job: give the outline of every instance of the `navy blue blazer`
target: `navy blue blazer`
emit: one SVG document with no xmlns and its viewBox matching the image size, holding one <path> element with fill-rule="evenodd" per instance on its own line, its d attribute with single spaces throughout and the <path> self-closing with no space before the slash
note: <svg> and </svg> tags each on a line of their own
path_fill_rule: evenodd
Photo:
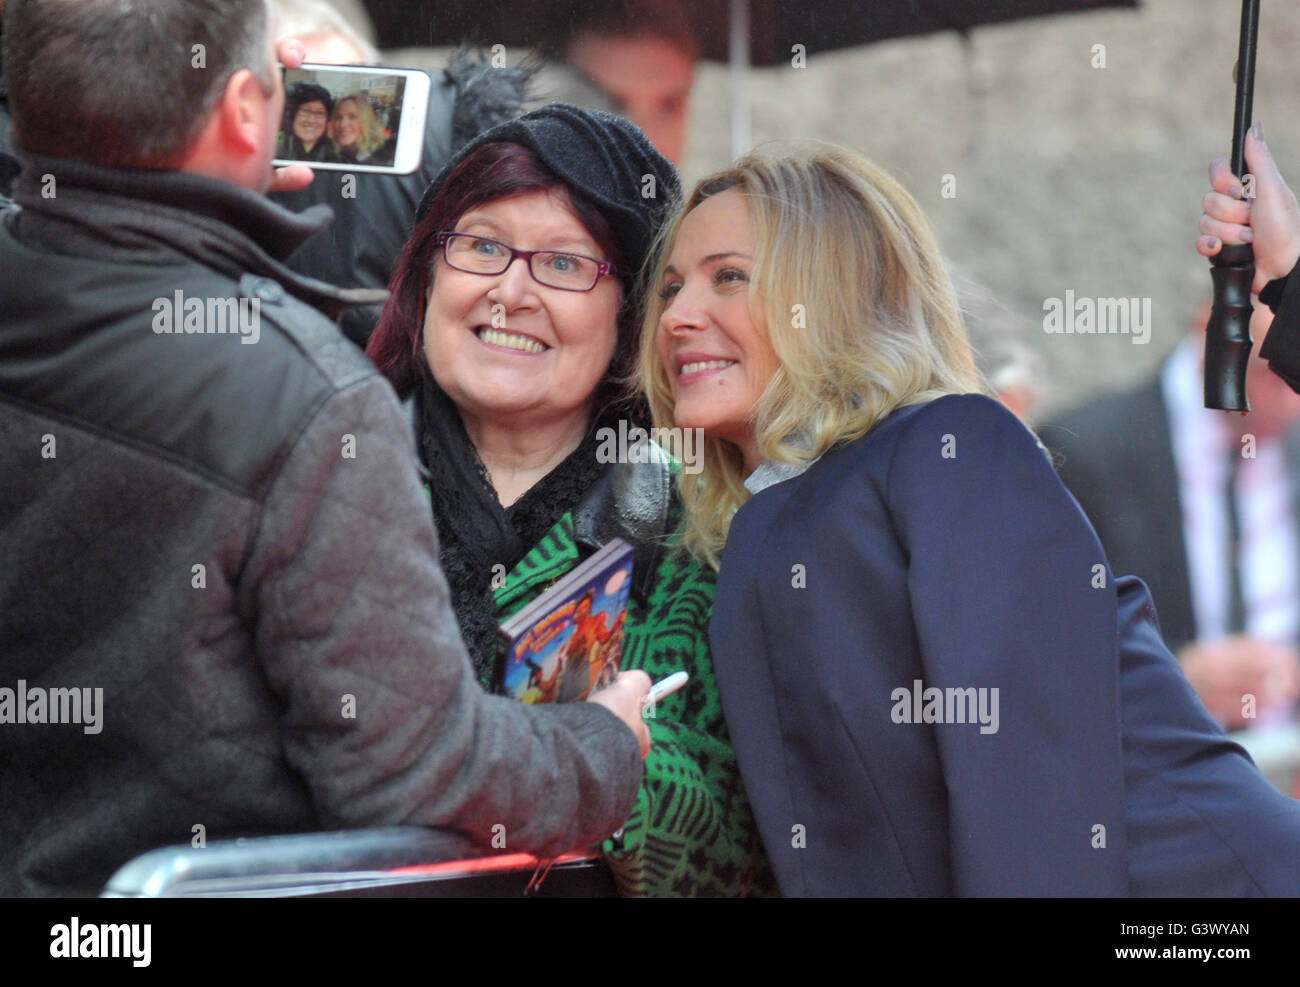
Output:
<svg viewBox="0 0 1300 987">
<path fill-rule="evenodd" d="M 1113 579 L 1095 533 L 1031 433 L 1003 406 L 981 395 L 959 395 L 901 409 L 860 439 L 827 453 L 804 474 L 757 493 L 735 516 L 722 562 L 711 626 L 716 675 L 738 762 L 774 872 L 786 895 L 1191 895 L 1300 894 L 1300 805 L 1277 792 L 1210 718 L 1162 642 L 1149 594 L 1139 579 Z"/>
</svg>

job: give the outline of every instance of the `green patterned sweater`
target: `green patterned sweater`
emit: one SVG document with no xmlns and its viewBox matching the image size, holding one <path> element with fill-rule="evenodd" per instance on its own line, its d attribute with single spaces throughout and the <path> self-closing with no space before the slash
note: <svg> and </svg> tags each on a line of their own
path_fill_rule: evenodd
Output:
<svg viewBox="0 0 1300 987">
<path fill-rule="evenodd" d="M 685 687 L 660 702 L 648 722 L 653 743 L 636 805 L 618 839 L 607 840 L 603 848 L 621 891 L 628 896 L 727 896 L 776 894 L 776 889 L 747 800 L 725 725 L 708 644 L 708 624 L 714 596 L 715 576 L 711 569 L 680 550 L 666 552 L 644 606 L 634 598 L 629 603 L 621 669 L 643 669 L 654 682 L 679 669 L 692 677 Z M 507 576 L 494 596 L 501 621 L 520 609 L 581 561 L 571 512 L 565 514 Z"/>
</svg>

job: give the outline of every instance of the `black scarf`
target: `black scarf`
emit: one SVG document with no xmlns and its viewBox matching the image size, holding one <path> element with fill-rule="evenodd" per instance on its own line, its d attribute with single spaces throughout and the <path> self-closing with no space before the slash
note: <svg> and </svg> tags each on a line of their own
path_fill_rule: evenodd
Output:
<svg viewBox="0 0 1300 987">
<path fill-rule="evenodd" d="M 489 681 L 496 662 L 498 621 L 493 596 L 493 567 L 500 564 L 509 572 L 565 513 L 573 509 L 609 466 L 596 461 L 597 433 L 607 418 L 618 418 L 613 407 L 593 422 L 582 442 L 571 454 L 509 507 L 503 507 L 452 400 L 442 391 L 425 368 L 418 391 L 420 455 L 430 471 L 433 513 L 441 546 L 441 564 L 447 578 L 461 634 L 480 680 Z"/>
</svg>

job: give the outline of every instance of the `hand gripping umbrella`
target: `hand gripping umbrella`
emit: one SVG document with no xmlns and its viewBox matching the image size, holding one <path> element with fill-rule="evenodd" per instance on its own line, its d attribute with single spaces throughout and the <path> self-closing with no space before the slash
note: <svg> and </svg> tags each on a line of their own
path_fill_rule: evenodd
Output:
<svg viewBox="0 0 1300 987">
<path fill-rule="evenodd" d="M 1248 244 L 1224 244 L 1218 254 L 1211 259 L 1214 294 L 1213 307 L 1207 327 L 1204 366 L 1204 405 L 1208 408 L 1246 413 L 1250 410 L 1246 389 L 1246 372 L 1253 344 L 1248 331 L 1253 305 L 1250 296 L 1255 271 L 1252 247 Z M 1233 174 L 1240 178 L 1246 174 L 1244 151 L 1246 133 L 1251 123 L 1259 7 L 1259 0 L 1243 0 L 1237 69 L 1231 164 Z"/>
</svg>

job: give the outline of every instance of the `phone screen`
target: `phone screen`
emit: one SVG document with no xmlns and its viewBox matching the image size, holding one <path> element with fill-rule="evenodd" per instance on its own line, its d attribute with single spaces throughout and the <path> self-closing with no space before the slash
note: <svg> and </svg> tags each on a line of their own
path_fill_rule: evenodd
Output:
<svg viewBox="0 0 1300 987">
<path fill-rule="evenodd" d="M 422 73 L 373 67 L 305 65 L 297 69 L 284 69 L 285 109 L 277 139 L 275 158 L 277 163 L 304 163 L 316 168 L 406 172 L 418 167 L 418 156 L 413 164 L 400 152 L 406 145 L 419 148 L 418 133 L 415 140 L 404 139 L 403 125 L 408 114 L 421 118 L 416 126 L 422 130 L 424 112 L 427 106 L 427 85 L 418 96 L 409 91 L 411 78 Z"/>
</svg>

